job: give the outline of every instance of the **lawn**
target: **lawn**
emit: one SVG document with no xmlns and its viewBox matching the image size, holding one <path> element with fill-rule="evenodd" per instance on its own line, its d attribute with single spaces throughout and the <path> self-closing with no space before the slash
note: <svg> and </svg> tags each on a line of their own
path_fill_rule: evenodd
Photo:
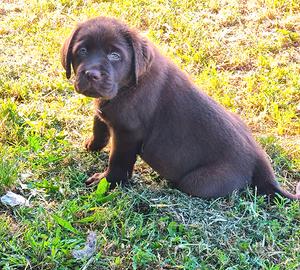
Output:
<svg viewBox="0 0 300 270">
<path fill-rule="evenodd" d="M 280 185 L 293 192 L 300 177 L 300 0 L 207 1 L 203 0 L 144 1 L 40 0 L 1 0 L 0 7 L 0 197 L 10 190 L 29 198 L 30 207 L 9 207 L 0 203 L 0 269 L 239 269 L 300 269 L 300 203 L 279 199 L 270 204 L 252 190 L 215 200 L 205 200 L 189 197 L 169 187 L 166 182 L 142 161 L 138 160 L 130 187 L 106 191 L 105 181 L 97 188 L 85 188 L 84 180 L 94 172 L 104 170 L 107 164 L 109 147 L 100 153 L 87 153 L 82 144 L 91 135 L 93 107 L 91 99 L 75 93 L 72 82 L 67 80 L 60 62 L 60 47 L 77 23 L 99 15 L 116 17 L 135 27 L 152 41 L 193 79 L 195 83 L 229 110 L 238 113 L 270 156 Z M 96 251 L 91 258 L 74 259 L 71 252 L 83 248 L 90 230 L 97 235 Z"/>
</svg>

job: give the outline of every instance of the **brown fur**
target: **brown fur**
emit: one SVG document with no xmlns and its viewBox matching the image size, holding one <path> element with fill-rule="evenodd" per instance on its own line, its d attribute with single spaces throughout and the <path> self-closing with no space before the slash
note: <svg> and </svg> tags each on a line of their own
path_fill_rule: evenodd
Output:
<svg viewBox="0 0 300 270">
<path fill-rule="evenodd" d="M 227 195 L 248 185 L 257 187 L 259 193 L 273 196 L 277 193 L 288 198 L 299 200 L 300 196 L 291 194 L 279 187 L 270 164 L 263 150 L 254 140 L 247 128 L 237 115 L 232 114 L 195 86 L 184 73 L 158 51 L 155 46 L 122 23 L 114 19 L 99 17 L 80 24 L 65 43 L 62 50 L 62 63 L 69 79 L 72 65 L 76 76 L 75 87 L 78 92 L 95 98 L 96 112 L 94 119 L 93 135 L 86 145 L 87 150 L 100 150 L 107 145 L 110 137 L 112 142 L 108 168 L 103 174 L 95 174 L 86 181 L 87 184 L 95 184 L 104 176 L 114 187 L 116 183 L 126 182 L 131 176 L 137 155 L 180 190 L 194 196 L 205 198 L 214 198 Z M 112 51 L 117 51 L 121 59 L 109 61 Z M 80 52 L 81 47 L 87 48 L 87 54 L 84 49 Z"/>
</svg>

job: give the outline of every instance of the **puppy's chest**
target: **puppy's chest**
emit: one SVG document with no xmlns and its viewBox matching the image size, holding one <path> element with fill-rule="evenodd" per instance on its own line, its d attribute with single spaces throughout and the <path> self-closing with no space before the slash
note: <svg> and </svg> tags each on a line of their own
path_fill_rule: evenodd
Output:
<svg viewBox="0 0 300 270">
<path fill-rule="evenodd" d="M 99 107 L 96 111 L 98 117 L 103 121 L 110 127 L 113 129 L 120 130 L 125 130 L 129 132 L 135 132 L 136 130 L 141 128 L 141 121 L 135 108 L 130 106 L 111 106 L 103 108 Z"/>
</svg>

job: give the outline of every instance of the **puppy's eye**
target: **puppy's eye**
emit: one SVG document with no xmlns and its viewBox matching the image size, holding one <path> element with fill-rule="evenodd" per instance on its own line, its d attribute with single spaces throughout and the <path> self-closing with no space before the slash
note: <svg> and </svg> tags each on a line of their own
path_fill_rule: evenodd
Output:
<svg viewBox="0 0 300 270">
<path fill-rule="evenodd" d="M 107 56 L 110 62 L 111 61 L 120 61 L 121 59 L 121 58 L 120 54 L 116 52 L 113 52 L 107 55 Z"/>
<path fill-rule="evenodd" d="M 86 48 L 80 48 L 77 52 L 78 55 L 81 56 L 85 56 L 89 53 L 88 52 Z"/>
</svg>

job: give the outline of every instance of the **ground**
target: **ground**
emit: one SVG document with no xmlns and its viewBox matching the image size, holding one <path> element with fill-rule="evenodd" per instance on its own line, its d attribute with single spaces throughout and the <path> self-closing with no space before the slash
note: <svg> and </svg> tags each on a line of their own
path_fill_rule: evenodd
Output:
<svg viewBox="0 0 300 270">
<path fill-rule="evenodd" d="M 29 198 L 31 207 L 6 207 L 0 203 L 0 269 L 9 269 L 273 269 L 300 269 L 300 216 L 299 203 L 280 199 L 271 204 L 251 190 L 225 198 L 209 201 L 189 197 L 173 189 L 140 159 L 137 163 L 131 187 L 106 192 L 104 181 L 97 191 L 85 187 L 84 181 L 92 172 L 105 170 L 109 147 L 102 153 L 87 153 L 82 145 L 91 133 L 93 108 L 92 100 L 76 93 L 71 82 L 67 80 L 60 62 L 59 50 L 63 42 L 78 22 L 100 15 L 116 17 L 135 27 L 152 41 L 193 79 L 196 84 L 228 109 L 238 113 L 270 156 L 278 181 L 292 193 L 300 177 L 300 4 L 299 0 L 221 1 L 188 0 L 178 1 L 86 1 L 65 0 L 55 1 L 3 0 L 0 6 L 0 196 L 11 190 Z M 89 230 L 95 231 L 97 236 L 97 250 L 91 259 L 74 260 L 72 250 L 83 248 Z"/>
</svg>

